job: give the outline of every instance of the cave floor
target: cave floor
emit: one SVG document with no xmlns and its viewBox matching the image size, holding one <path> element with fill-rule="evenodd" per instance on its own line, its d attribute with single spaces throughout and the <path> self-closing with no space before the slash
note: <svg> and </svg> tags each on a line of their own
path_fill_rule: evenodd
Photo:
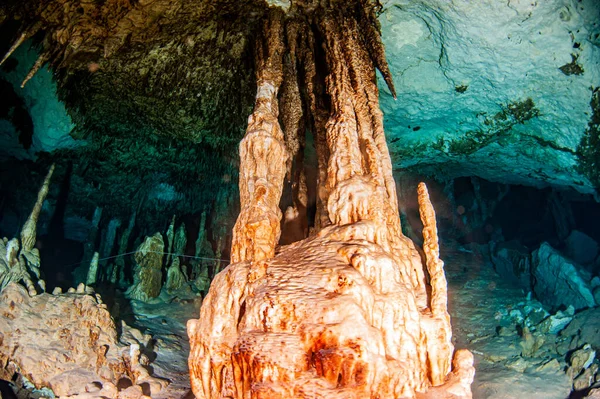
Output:
<svg viewBox="0 0 600 399">
<path fill-rule="evenodd" d="M 516 328 L 517 322 L 510 326 L 510 315 L 528 305 L 541 307 L 537 301 L 529 301 L 525 293 L 500 278 L 482 256 L 467 250 L 447 249 L 442 244 L 442 259 L 444 260 L 449 287 L 449 310 L 452 317 L 455 348 L 466 348 L 472 351 L 475 358 L 476 376 L 472 387 L 474 399 L 498 399 L 524 397 L 529 398 L 564 399 L 570 396 L 571 382 L 564 371 L 564 358 L 543 349 L 529 357 L 521 356 L 523 339 Z M 189 298 L 174 298 L 161 295 L 161 299 L 152 305 L 132 300 L 129 310 L 121 316 L 132 321 L 134 326 L 144 333 L 152 335 L 154 344 L 149 350 L 153 375 L 171 380 L 171 384 L 158 395 L 153 395 L 153 399 L 182 399 L 193 398 L 189 385 L 187 361 L 189 346 L 186 330 L 187 319 L 198 317 L 200 301 Z M 503 334 L 496 332 L 500 325 L 508 326 Z"/>
<path fill-rule="evenodd" d="M 163 292 L 156 303 L 146 303 L 139 301 L 132 300 L 128 312 L 123 314 L 125 319 L 134 320 L 132 324 L 146 334 L 150 334 L 153 339 L 153 346 L 147 350 L 152 361 L 151 366 L 153 375 L 162 378 L 166 378 L 172 382 L 159 393 L 152 395 L 153 399 L 194 399 L 190 386 L 187 359 L 189 352 L 189 343 L 186 328 L 187 319 L 199 316 L 200 303 L 199 297 L 195 299 L 188 297 L 183 298 L 166 296 Z"/>
<path fill-rule="evenodd" d="M 523 339 L 519 333 L 517 326 L 521 311 L 526 306 L 541 308 L 540 302 L 528 300 L 526 293 L 500 278 L 493 269 L 492 265 L 485 261 L 481 255 L 471 251 L 445 250 L 442 245 L 442 258 L 445 262 L 446 273 L 449 287 L 449 311 L 452 317 L 453 339 L 456 348 L 467 348 L 474 354 L 476 373 L 472 389 L 474 398 L 481 399 L 527 398 L 564 399 L 569 397 L 572 383 L 563 370 L 566 366 L 562 358 L 544 346 L 531 357 L 521 356 Z M 502 324 L 506 327 L 501 335 L 497 331 Z M 547 342 L 553 342 L 556 336 L 547 338 Z"/>
</svg>

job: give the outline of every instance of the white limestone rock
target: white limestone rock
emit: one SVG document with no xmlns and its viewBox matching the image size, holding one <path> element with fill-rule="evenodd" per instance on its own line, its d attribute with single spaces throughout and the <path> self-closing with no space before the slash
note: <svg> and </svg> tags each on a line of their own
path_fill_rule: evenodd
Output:
<svg viewBox="0 0 600 399">
<path fill-rule="evenodd" d="M 596 306 L 590 283 L 583 278 L 579 270 L 579 267 L 556 250 L 547 243 L 542 243 L 539 249 L 535 250 L 532 255 L 532 273 L 535 281 L 534 286 L 534 291 L 540 300 L 550 306 L 557 307 L 562 305 L 567 306 L 572 305 L 576 310 Z"/>
<path fill-rule="evenodd" d="M 420 171 L 428 167 L 438 176 L 459 175 L 476 175 L 492 181 L 539 186 L 569 186 L 586 193 L 592 192 L 592 185 L 576 168 L 578 164 L 576 152 L 591 116 L 591 88 L 600 86 L 600 51 L 598 35 L 600 28 L 600 3 L 594 0 L 569 3 L 561 0 L 500 2 L 493 0 L 471 2 L 452 0 L 382 0 L 383 12 L 379 17 L 386 53 L 398 92 L 398 101 L 394 100 L 382 83 L 380 99 L 385 116 L 385 127 L 394 166 L 402 169 L 419 164 Z M 525 103 L 528 98 L 537 111 L 516 119 L 506 105 L 513 103 Z M 576 63 L 584 70 L 582 74 L 565 74 L 559 68 L 572 62 L 572 54 L 577 57 Z"/>
</svg>

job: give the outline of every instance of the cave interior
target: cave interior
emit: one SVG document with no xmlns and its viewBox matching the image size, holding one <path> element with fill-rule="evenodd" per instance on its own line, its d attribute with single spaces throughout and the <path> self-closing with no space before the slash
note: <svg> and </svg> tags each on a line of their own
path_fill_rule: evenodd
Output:
<svg viewBox="0 0 600 399">
<path fill-rule="evenodd" d="M 600 207 L 600 5 L 596 0 L 498 1 L 435 0 L 7 0 L 0 4 L 0 169 L 0 398 L 398 398 L 600 398 Z"/>
</svg>

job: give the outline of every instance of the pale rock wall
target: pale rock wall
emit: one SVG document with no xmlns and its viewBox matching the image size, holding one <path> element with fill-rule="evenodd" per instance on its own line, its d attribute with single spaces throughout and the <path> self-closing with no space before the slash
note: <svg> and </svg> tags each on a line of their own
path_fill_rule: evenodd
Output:
<svg viewBox="0 0 600 399">
<path fill-rule="evenodd" d="M 593 0 L 577 1 L 518 1 L 502 2 L 487 0 L 474 2 L 462 0 L 383 0 L 383 13 L 379 16 L 388 62 L 399 92 L 397 101 L 383 88 L 380 98 L 394 167 L 399 169 L 418 165 L 422 172 L 428 169 L 440 177 L 476 175 L 492 181 L 525 185 L 573 187 L 582 192 L 593 192 L 592 185 L 577 168 L 579 161 L 576 152 L 591 116 L 591 88 L 600 86 L 600 49 L 598 40 L 600 12 L 600 3 Z M 526 102 L 529 97 L 532 101 L 529 116 L 522 107 L 524 123 L 520 123 L 505 112 L 508 104 Z M 567 75 L 558 68 L 571 63 L 573 53 L 584 73 Z M 503 112 L 510 116 L 506 119 L 499 118 Z M 380 78 L 380 88 L 385 86 Z"/>
</svg>

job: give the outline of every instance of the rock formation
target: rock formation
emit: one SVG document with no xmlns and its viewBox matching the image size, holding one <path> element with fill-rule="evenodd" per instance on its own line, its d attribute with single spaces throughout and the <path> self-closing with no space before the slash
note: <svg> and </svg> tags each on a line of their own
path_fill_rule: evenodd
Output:
<svg viewBox="0 0 600 399">
<path fill-rule="evenodd" d="M 56 166 L 52 165 L 38 193 L 38 197 L 33 209 L 29 217 L 23 226 L 21 234 L 22 253 L 30 253 L 34 248 L 36 241 L 36 231 L 38 218 L 44 201 L 48 193 L 51 178 Z"/>
<path fill-rule="evenodd" d="M 137 214 L 135 210 L 131 216 L 127 228 L 123 232 L 119 240 L 118 253 L 119 256 L 115 259 L 115 263 L 110 280 L 114 284 L 118 282 L 121 283 L 124 279 L 125 257 L 121 255 L 124 255 L 127 250 L 129 243 L 130 236 L 134 228 Z"/>
<path fill-rule="evenodd" d="M 52 389 L 55 395 L 62 397 L 83 393 L 92 382 L 97 382 L 104 390 L 94 397 L 117 397 L 117 383 L 122 378 L 128 379 L 135 385 L 147 384 L 154 394 L 167 385 L 166 381 L 150 376 L 149 371 L 139 364 L 139 344 L 125 345 L 118 341 L 116 326 L 99 296 L 88 295 L 83 292 L 53 295 L 45 293 L 31 298 L 22 286 L 12 283 L 0 293 L 0 379 L 8 381 L 24 377 L 38 388 L 45 387 Z"/>
<path fill-rule="evenodd" d="M 174 214 L 171 220 L 171 221 L 166 234 L 167 242 L 166 266 L 170 265 L 171 262 L 173 245 L 175 233 L 175 225 L 176 217 Z"/>
<path fill-rule="evenodd" d="M 187 280 L 184 274 L 181 269 L 179 257 L 175 257 L 167 270 L 167 276 L 165 286 L 167 293 L 171 294 L 183 287 Z"/>
<path fill-rule="evenodd" d="M 95 252 L 90 263 L 86 280 L 86 284 L 87 286 L 91 286 L 95 284 L 97 280 L 98 267 L 99 259 L 99 253 Z"/>
<path fill-rule="evenodd" d="M 34 247 L 37 239 L 36 235 L 38 218 L 44 201 L 48 193 L 51 179 L 54 169 L 54 165 L 52 165 L 38 193 L 37 200 L 30 215 L 24 225 L 21 232 L 21 244 L 16 237 L 9 241 L 7 238 L 0 240 L 0 291 L 11 282 L 18 282 L 22 281 L 25 285 L 30 295 L 36 295 L 37 291 L 34 283 L 35 281 L 43 293 L 45 290 L 45 282 L 41 279 L 40 264 L 41 264 L 39 250 Z"/>
<path fill-rule="evenodd" d="M 130 298 L 145 301 L 157 297 L 160 293 L 162 285 L 162 261 L 164 249 L 164 242 L 161 233 L 156 233 L 153 237 L 146 237 L 143 243 L 139 246 L 135 255 L 134 282 L 132 286 L 127 292 Z"/>
<path fill-rule="evenodd" d="M 453 351 L 443 264 L 439 258 L 435 216 L 424 185 L 419 186 L 419 201 L 424 228 L 426 267 L 413 243 L 402 235 L 390 159 L 386 146 L 375 78 L 377 66 L 394 92 L 378 32 L 373 4 L 364 0 L 327 8 L 294 1 L 287 16 L 275 8 L 265 20 L 256 53 L 257 94 L 255 107 L 240 147 L 240 185 L 241 211 L 234 229 L 231 264 L 216 277 L 202 306 L 199 320 L 188 321 L 191 350 L 189 360 L 192 389 L 197 398 L 389 398 L 425 396 L 432 385 L 431 397 L 468 398 L 474 373 L 472 354 L 457 350 L 451 367 Z M 283 58 L 296 59 L 307 98 L 318 154 L 326 164 L 326 172 L 318 182 L 320 202 L 314 233 L 309 238 L 277 249 L 282 214 L 279 205 L 292 143 L 286 144 L 277 118 L 280 110 L 284 116 L 295 110 L 279 109 L 277 93 L 284 80 Z M 315 37 L 320 37 L 326 70 L 316 60 L 319 47 Z M 327 122 L 323 124 L 324 92 L 328 97 Z M 425 269 L 432 287 L 428 291 Z"/>
<path fill-rule="evenodd" d="M 596 305 L 589 279 L 585 277 L 581 267 L 566 258 L 559 252 L 544 242 L 540 247 L 532 253 L 532 275 L 535 282 L 533 286 L 534 291 L 539 298 L 545 303 L 553 307 L 573 305 L 577 311 L 578 310 Z"/>
</svg>

